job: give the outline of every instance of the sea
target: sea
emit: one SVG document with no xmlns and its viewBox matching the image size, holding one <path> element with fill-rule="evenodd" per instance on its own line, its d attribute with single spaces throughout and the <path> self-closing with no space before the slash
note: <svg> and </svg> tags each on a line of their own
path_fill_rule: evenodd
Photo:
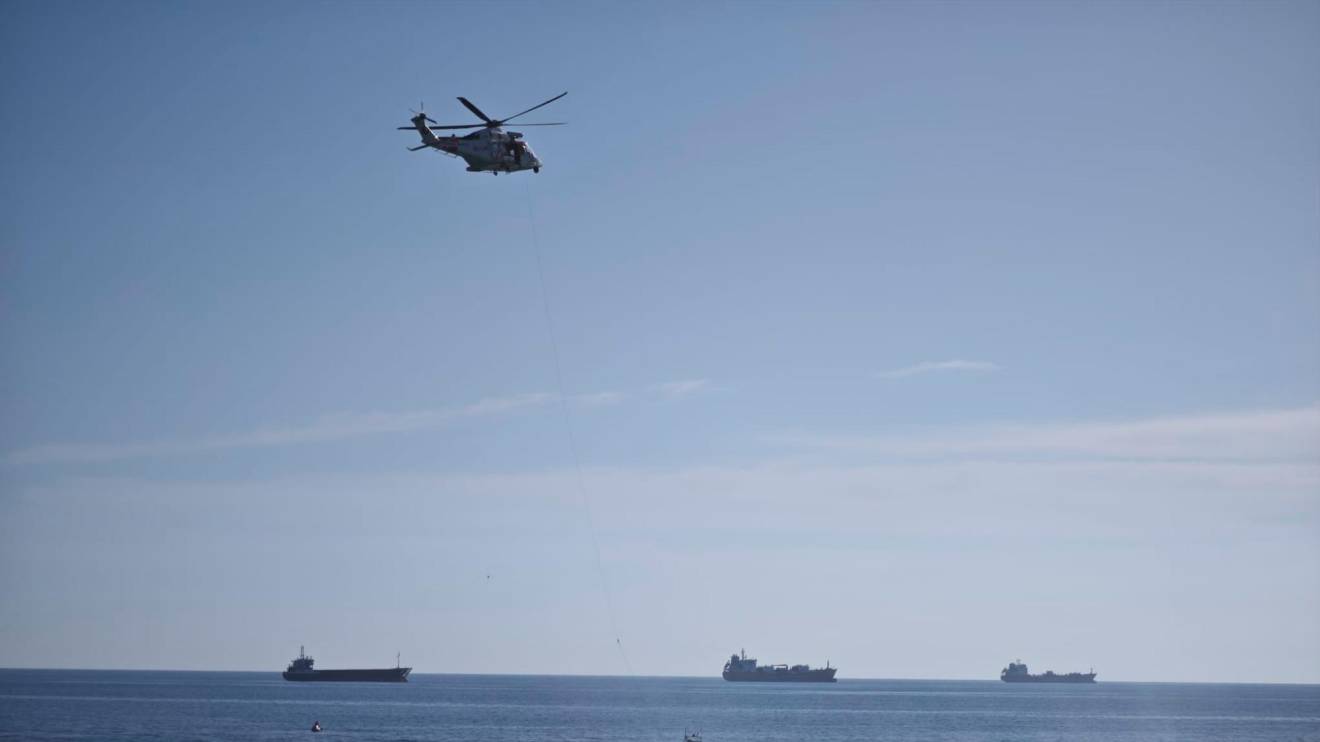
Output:
<svg viewBox="0 0 1320 742">
<path fill-rule="evenodd" d="M 844 679 L 835 684 L 728 683 L 717 678 L 537 676 L 415 674 L 403 684 L 285 682 L 278 673 L 33 670 L 0 670 L 0 740 L 364 740 L 368 741 L 449 740 L 467 742 L 682 742 L 685 730 L 700 731 L 704 742 L 858 742 L 876 740 L 923 740 L 947 742 L 1146 742 L 1164 740 L 1244 742 L 1320 742 L 1320 685 L 1210 684 L 1101 682 L 1093 685 L 1004 684 L 998 681 L 882 680 Z M 317 735 L 309 731 L 316 720 L 324 730 Z"/>
</svg>

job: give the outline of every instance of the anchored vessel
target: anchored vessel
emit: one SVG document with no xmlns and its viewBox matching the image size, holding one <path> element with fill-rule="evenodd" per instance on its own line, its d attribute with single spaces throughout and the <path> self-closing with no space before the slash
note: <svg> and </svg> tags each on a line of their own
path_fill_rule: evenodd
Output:
<svg viewBox="0 0 1320 742">
<path fill-rule="evenodd" d="M 835 675 L 837 669 L 829 667 L 828 661 L 825 668 L 812 668 L 804 664 L 790 666 L 784 664 L 758 666 L 756 659 L 747 657 L 744 649 L 740 654 L 733 654 L 724 666 L 722 676 L 727 681 L 780 682 L 836 682 Z"/>
<path fill-rule="evenodd" d="M 313 669 L 314 659 L 305 655 L 304 648 L 300 646 L 300 656 L 292 661 L 282 675 L 285 680 L 292 681 L 400 682 L 406 682 L 412 668 L 398 666 L 396 660 L 396 668 L 372 669 L 347 669 L 319 670 Z"/>
<path fill-rule="evenodd" d="M 1051 670 L 1041 674 L 1034 675 L 1029 673 L 1027 665 L 1019 660 L 1010 664 L 1001 673 L 1001 680 L 1005 682 L 1065 683 L 1095 683 L 1096 674 L 1093 669 L 1087 673 L 1072 672 L 1065 674 L 1056 674 Z"/>
</svg>

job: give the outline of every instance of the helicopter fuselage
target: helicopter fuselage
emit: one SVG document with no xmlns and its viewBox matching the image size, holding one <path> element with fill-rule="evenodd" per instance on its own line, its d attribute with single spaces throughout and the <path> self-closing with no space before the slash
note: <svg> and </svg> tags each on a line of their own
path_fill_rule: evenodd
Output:
<svg viewBox="0 0 1320 742">
<path fill-rule="evenodd" d="M 425 122 L 415 122 L 425 143 L 435 149 L 465 159 L 469 172 L 512 172 L 528 170 L 539 171 L 543 164 L 518 132 L 507 132 L 498 127 L 483 129 L 464 136 L 436 136 L 427 127 L 423 133 Z"/>
</svg>

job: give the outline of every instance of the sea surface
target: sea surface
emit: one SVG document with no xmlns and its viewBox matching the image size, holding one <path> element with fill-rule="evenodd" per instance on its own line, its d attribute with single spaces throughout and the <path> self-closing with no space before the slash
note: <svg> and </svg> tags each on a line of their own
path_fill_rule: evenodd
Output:
<svg viewBox="0 0 1320 742">
<path fill-rule="evenodd" d="M 275 673 L 0 670 L 0 739 L 43 740 L 451 740 L 469 742 L 681 741 L 685 727 L 701 729 L 705 742 L 916 740 L 971 742 L 1040 740 L 1078 742 L 1193 740 L 1200 742 L 1320 742 L 1320 685 L 1275 685 L 1100 683 L 1093 685 L 1008 685 L 997 681 L 843 680 L 833 685 L 728 683 L 716 678 L 416 675 L 407 684 L 335 683 L 289 683 Z M 309 726 L 319 720 L 325 731 L 313 737 Z"/>
</svg>

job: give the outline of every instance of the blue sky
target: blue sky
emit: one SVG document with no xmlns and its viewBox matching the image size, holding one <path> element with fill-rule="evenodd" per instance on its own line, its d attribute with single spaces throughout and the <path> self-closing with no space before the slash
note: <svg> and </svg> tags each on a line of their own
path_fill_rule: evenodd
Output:
<svg viewBox="0 0 1320 742">
<path fill-rule="evenodd" d="M 0 593 L 0 666 L 276 669 L 303 643 L 327 665 L 385 661 L 398 649 L 422 672 L 710 673 L 739 646 L 769 661 L 832 661 L 851 677 L 992 677 L 1008 659 L 1128 680 L 1320 681 L 1320 11 L 1314 3 L 568 4 L 18 4 L 0 33 L 0 161 Z M 420 100 L 440 122 L 467 123 L 459 94 L 499 117 L 566 90 L 570 96 L 528 117 L 571 124 L 525 132 L 546 166 L 539 175 L 477 176 L 439 154 L 405 152 L 415 137 L 397 130 Z M 562 408 L 535 257 L 539 248 L 562 368 Z M 579 492 L 562 410 L 577 439 L 586 505 Z M 615 613 L 610 622 L 594 541 Z"/>
</svg>

